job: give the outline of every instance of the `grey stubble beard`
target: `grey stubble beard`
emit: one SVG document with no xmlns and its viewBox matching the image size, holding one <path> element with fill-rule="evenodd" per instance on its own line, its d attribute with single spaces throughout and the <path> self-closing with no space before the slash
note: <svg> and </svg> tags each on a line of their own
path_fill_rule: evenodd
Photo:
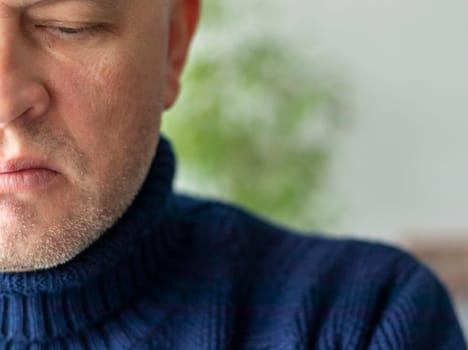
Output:
<svg viewBox="0 0 468 350">
<path fill-rule="evenodd" d="M 77 179 L 67 179 L 77 192 L 74 208 L 54 221 L 44 222 L 37 209 L 33 210 L 20 201 L 12 202 L 0 197 L 0 225 L 5 231 L 0 233 L 7 237 L 0 246 L 0 272 L 16 272 L 47 269 L 65 263 L 87 248 L 118 220 L 132 202 L 148 172 L 150 161 L 154 155 L 155 147 L 150 150 L 145 142 L 132 144 L 126 152 L 135 156 L 126 159 L 127 164 L 118 164 L 119 173 L 109 174 L 109 182 L 105 182 L 97 191 L 89 190 L 82 179 L 87 178 L 93 170 L 85 153 L 81 151 L 74 139 L 64 131 L 58 132 L 47 127 L 45 121 L 25 125 L 22 130 L 22 138 L 28 140 L 28 147 L 35 147 L 46 157 L 52 159 L 64 159 L 77 175 Z M 5 217 L 12 209 L 18 219 L 9 229 L 9 219 Z M 8 205 L 8 210 L 2 210 L 4 205 Z M 150 135 L 140 139 L 147 140 Z M 149 128 L 146 132 L 151 132 Z"/>
</svg>

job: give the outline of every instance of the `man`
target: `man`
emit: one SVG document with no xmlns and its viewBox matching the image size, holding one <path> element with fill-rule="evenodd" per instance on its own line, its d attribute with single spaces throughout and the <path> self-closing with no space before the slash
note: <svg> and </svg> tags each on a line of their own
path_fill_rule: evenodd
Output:
<svg viewBox="0 0 468 350">
<path fill-rule="evenodd" d="M 2 349 L 455 349 L 465 349 L 464 341 L 445 290 L 426 268 L 396 249 L 371 244 L 306 237 L 286 232 L 233 207 L 177 195 L 171 190 L 175 162 L 168 142 L 159 136 L 161 113 L 172 105 L 179 91 L 179 79 L 198 17 L 199 0 L 0 0 L 0 269 L 0 344 Z"/>
</svg>

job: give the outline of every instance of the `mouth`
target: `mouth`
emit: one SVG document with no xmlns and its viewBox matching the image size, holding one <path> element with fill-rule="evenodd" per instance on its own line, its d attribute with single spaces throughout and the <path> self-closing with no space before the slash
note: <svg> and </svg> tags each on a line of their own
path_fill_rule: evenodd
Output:
<svg viewBox="0 0 468 350">
<path fill-rule="evenodd" d="M 47 163 L 36 159 L 17 158 L 4 161 L 0 161 L 0 192 L 6 193 L 29 191 L 43 188 L 48 185 L 60 175 L 60 173 Z"/>
</svg>

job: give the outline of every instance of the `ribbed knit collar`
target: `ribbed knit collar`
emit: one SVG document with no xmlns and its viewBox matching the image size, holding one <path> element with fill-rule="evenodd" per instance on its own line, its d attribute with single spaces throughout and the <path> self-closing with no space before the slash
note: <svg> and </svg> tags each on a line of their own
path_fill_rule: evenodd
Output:
<svg viewBox="0 0 468 350">
<path fill-rule="evenodd" d="M 30 343 L 45 337 L 60 338 L 79 331 L 83 327 L 89 328 L 90 322 L 96 323 L 121 308 L 123 303 L 134 295 L 154 273 L 155 254 L 150 242 L 152 238 L 150 233 L 154 232 L 159 219 L 166 209 L 172 192 L 172 185 L 175 169 L 174 156 L 169 142 L 161 137 L 155 157 L 146 180 L 132 205 L 117 223 L 89 248 L 68 263 L 48 270 L 22 273 L 0 273 L 0 338 L 7 339 L 12 342 Z"/>
</svg>

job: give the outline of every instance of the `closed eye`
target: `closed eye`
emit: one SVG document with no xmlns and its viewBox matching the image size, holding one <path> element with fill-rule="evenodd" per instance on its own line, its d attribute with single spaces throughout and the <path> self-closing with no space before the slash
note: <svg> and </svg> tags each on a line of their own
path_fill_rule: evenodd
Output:
<svg viewBox="0 0 468 350">
<path fill-rule="evenodd" d="M 66 27 L 56 27 L 52 28 L 64 34 L 78 34 L 86 31 L 90 29 L 91 28 L 83 27 L 76 28 Z"/>
<path fill-rule="evenodd" d="M 49 25 L 45 24 L 43 25 L 36 25 L 36 28 L 50 32 L 55 35 L 68 39 L 73 38 L 78 38 L 82 37 L 91 36 L 101 28 L 101 25 L 97 24 L 83 26 L 71 27 L 56 25 Z"/>
</svg>

